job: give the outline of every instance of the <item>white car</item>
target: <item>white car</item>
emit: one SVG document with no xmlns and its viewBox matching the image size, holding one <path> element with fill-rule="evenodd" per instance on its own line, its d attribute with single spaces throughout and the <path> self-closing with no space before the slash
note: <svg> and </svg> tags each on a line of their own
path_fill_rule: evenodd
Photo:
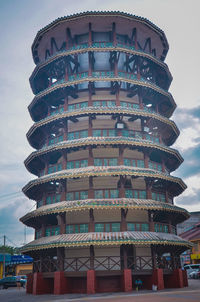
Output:
<svg viewBox="0 0 200 302">
<path fill-rule="evenodd" d="M 200 264 L 188 264 L 184 266 L 184 268 L 187 272 L 187 273 L 188 278 L 192 278 L 190 277 L 190 273 L 191 273 L 195 271 L 198 271 L 200 268 Z"/>
<path fill-rule="evenodd" d="M 189 278 L 194 279 L 199 279 L 200 277 L 200 268 L 199 270 L 195 270 L 193 271 L 189 274 Z"/>
</svg>

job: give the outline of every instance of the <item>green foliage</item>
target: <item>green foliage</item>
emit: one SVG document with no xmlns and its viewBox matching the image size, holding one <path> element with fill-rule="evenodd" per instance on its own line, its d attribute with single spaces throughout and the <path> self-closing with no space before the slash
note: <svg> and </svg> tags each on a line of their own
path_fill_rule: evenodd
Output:
<svg viewBox="0 0 200 302">
<path fill-rule="evenodd" d="M 5 245 L 7 246 L 0 245 L 0 254 L 4 253 L 13 255 L 15 254 L 19 254 L 18 248 L 12 247 L 13 246 L 9 246 Z"/>
</svg>

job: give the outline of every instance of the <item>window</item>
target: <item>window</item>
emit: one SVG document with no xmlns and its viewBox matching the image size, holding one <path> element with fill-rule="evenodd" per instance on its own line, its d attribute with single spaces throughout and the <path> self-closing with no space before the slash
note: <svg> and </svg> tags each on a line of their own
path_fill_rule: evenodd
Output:
<svg viewBox="0 0 200 302">
<path fill-rule="evenodd" d="M 98 158 L 95 158 L 94 161 L 94 166 L 102 166 L 103 162 L 103 160 Z"/>
<path fill-rule="evenodd" d="M 55 172 L 63 170 L 62 169 L 62 164 L 61 163 L 57 163 L 59 164 L 49 165 L 48 170 L 48 174 L 54 173 Z"/>
<path fill-rule="evenodd" d="M 98 107 L 102 106 L 103 107 L 111 107 L 115 106 L 115 101 L 93 101 L 93 106 Z"/>
<path fill-rule="evenodd" d="M 105 225 L 105 232 L 110 232 L 110 225 L 111 224 L 107 223 Z"/>
<path fill-rule="evenodd" d="M 137 167 L 145 168 L 144 167 L 144 160 L 137 160 Z"/>
<path fill-rule="evenodd" d="M 81 191 L 80 194 L 80 199 L 87 199 L 88 197 L 88 191 Z"/>
<path fill-rule="evenodd" d="M 95 199 L 98 199 L 103 198 L 103 190 L 95 190 L 94 193 Z"/>
<path fill-rule="evenodd" d="M 71 234 L 74 233 L 73 226 L 74 225 L 67 225 L 66 228 L 66 232 L 67 234 Z"/>
<path fill-rule="evenodd" d="M 67 169 L 79 168 L 83 167 L 87 167 L 88 165 L 88 160 L 84 159 L 86 160 L 82 160 L 72 161 L 67 162 Z"/>
<path fill-rule="evenodd" d="M 146 191 L 139 191 L 139 198 L 142 199 L 146 199 Z"/>
<path fill-rule="evenodd" d="M 88 224 L 80 224 L 80 233 L 87 233 L 88 231 Z"/>
<path fill-rule="evenodd" d="M 93 130 L 93 135 L 94 137 L 98 137 L 101 136 L 101 130 Z"/>
<path fill-rule="evenodd" d="M 95 232 L 104 232 L 104 224 L 100 223 L 95 223 Z"/>
<path fill-rule="evenodd" d="M 49 139 L 48 145 L 52 145 L 57 143 L 63 141 L 64 138 L 62 134 L 61 136 L 54 137 Z"/>
<path fill-rule="evenodd" d="M 146 199 L 146 191 L 135 190 L 127 189 L 125 191 L 125 197 L 128 198 L 133 198 Z"/>
<path fill-rule="evenodd" d="M 133 223 L 127 223 L 127 230 L 130 231 L 135 231 L 135 224 Z"/>
<path fill-rule="evenodd" d="M 95 158 L 94 161 L 94 166 L 117 166 L 117 158 L 102 158 L 104 159 L 99 158 Z"/>
<path fill-rule="evenodd" d="M 67 169 L 73 169 L 74 167 L 74 161 L 71 161 L 67 162 Z"/>
<path fill-rule="evenodd" d="M 94 192 L 95 198 L 99 199 L 104 198 L 118 198 L 119 194 L 119 190 L 117 189 L 112 189 L 106 190 L 107 189 L 103 190 L 95 190 Z"/>
<path fill-rule="evenodd" d="M 112 232 L 116 232 L 120 231 L 120 223 L 113 223 L 111 224 Z"/>
<path fill-rule="evenodd" d="M 141 231 L 145 231 L 143 232 L 149 231 L 149 224 L 145 223 L 141 224 Z"/>
<path fill-rule="evenodd" d="M 88 130 L 80 130 L 82 131 L 70 132 L 68 134 L 68 140 L 72 140 L 82 138 L 88 137 Z"/>
<path fill-rule="evenodd" d="M 126 189 L 125 192 L 125 197 L 128 198 L 133 198 L 133 190 L 130 190 Z"/>
<path fill-rule="evenodd" d="M 119 194 L 119 191 L 114 189 L 112 190 L 110 190 L 110 197 L 113 198 L 118 198 Z"/>
<path fill-rule="evenodd" d="M 51 195 L 47 196 L 46 200 L 46 204 L 53 204 L 59 202 L 60 202 L 61 196 L 60 194 L 54 194 L 56 195 Z"/>
<path fill-rule="evenodd" d="M 152 199 L 157 201 L 166 202 L 166 199 L 165 194 L 162 193 L 152 192 Z"/>
<path fill-rule="evenodd" d="M 76 200 L 88 199 L 88 191 L 78 191 L 74 192 L 68 192 L 66 195 L 66 199 L 67 201 Z"/>
<path fill-rule="evenodd" d="M 73 200 L 73 193 L 72 192 L 68 192 L 66 195 L 66 200 L 68 201 Z"/>
</svg>

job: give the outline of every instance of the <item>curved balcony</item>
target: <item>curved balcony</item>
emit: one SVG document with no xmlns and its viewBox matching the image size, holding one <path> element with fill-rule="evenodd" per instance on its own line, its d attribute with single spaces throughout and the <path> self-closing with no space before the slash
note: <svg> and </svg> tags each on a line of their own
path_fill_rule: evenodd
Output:
<svg viewBox="0 0 200 302">
<path fill-rule="evenodd" d="M 150 169 L 121 166 L 105 167 L 100 167 L 88 166 L 90 167 L 76 169 L 64 170 L 44 176 L 34 180 L 30 181 L 23 189 L 24 194 L 26 194 L 28 198 L 33 198 L 34 193 L 34 189 L 38 186 L 49 182 L 54 181 L 65 179 L 76 178 L 80 178 L 94 176 L 124 176 L 122 175 L 137 177 L 145 177 L 150 178 L 153 180 L 158 180 L 160 179 L 164 181 L 169 182 L 176 185 L 176 189 L 174 193 L 175 197 L 181 193 L 186 189 L 186 185 L 184 183 L 180 178 L 168 175 L 166 173 L 160 172 Z"/>
<path fill-rule="evenodd" d="M 62 79 L 52 84 L 52 85 L 36 95 L 33 100 L 29 106 L 29 111 L 31 115 L 32 108 L 38 101 L 54 92 L 54 98 L 55 96 L 55 92 L 60 89 L 63 89 L 70 86 L 80 84 L 84 82 L 112 82 L 119 81 L 142 87 L 147 88 L 160 95 L 165 99 L 169 106 L 168 110 L 166 110 L 166 116 L 169 117 L 173 112 L 176 106 L 176 105 L 172 96 L 171 93 L 148 81 L 143 78 L 138 79 L 136 75 L 131 73 L 119 71 L 116 76 L 112 71 L 91 72 L 90 76 L 88 72 L 84 72 L 69 76 L 68 80 Z"/>
<path fill-rule="evenodd" d="M 100 52 L 105 51 L 103 52 L 108 51 L 109 52 L 114 51 L 123 53 L 131 55 L 139 56 L 146 59 L 150 60 L 153 63 L 161 67 L 164 71 L 169 82 L 168 86 L 169 86 L 172 80 L 172 76 L 167 65 L 162 61 L 157 58 L 152 54 L 149 53 L 142 50 L 136 50 L 134 45 L 130 45 L 123 43 L 101 42 L 94 42 L 90 45 L 87 43 L 83 43 L 77 44 L 72 46 L 68 49 L 57 51 L 51 56 L 47 58 L 36 66 L 30 78 L 30 82 L 33 92 L 33 93 L 37 93 L 35 89 L 34 88 L 34 81 L 37 76 L 39 76 L 40 72 L 42 72 L 51 64 L 65 58 L 70 55 L 86 53 L 90 51 Z"/>
<path fill-rule="evenodd" d="M 140 148 L 146 148 L 152 150 L 156 150 L 160 151 L 165 154 L 168 154 L 168 157 L 173 159 L 174 164 L 172 169 L 171 167 L 171 171 L 175 170 L 183 161 L 183 159 L 177 150 L 165 146 L 159 143 L 155 143 L 149 140 L 147 140 L 136 138 L 117 136 L 119 137 L 89 137 L 59 142 L 43 148 L 37 151 L 32 152 L 25 161 L 25 165 L 28 170 L 32 173 L 32 166 L 36 161 L 40 161 L 40 156 L 61 150 L 66 150 L 79 149 L 84 148 L 88 146 L 118 146 L 118 145 L 128 147 L 130 146 Z"/>
<path fill-rule="evenodd" d="M 41 130 L 39 129 L 43 127 L 52 123 L 56 121 L 60 121 L 66 118 L 69 119 L 73 117 L 77 118 L 94 114 L 97 116 L 108 115 L 118 114 L 123 116 L 138 117 L 153 118 L 157 122 L 158 126 L 162 127 L 164 126 L 168 126 L 168 130 L 171 134 L 168 139 L 169 142 L 168 145 L 173 144 L 179 135 L 179 131 L 175 123 L 167 118 L 162 116 L 158 113 L 154 112 L 147 107 L 142 109 L 137 108 L 131 109 L 133 108 L 126 108 L 124 104 L 121 106 L 93 106 L 87 107 L 89 106 L 84 106 L 83 108 L 73 109 L 66 111 L 61 110 L 57 112 L 52 111 L 52 114 L 36 123 L 31 127 L 27 133 L 27 137 L 31 145 L 35 148 L 35 144 L 31 144 L 31 136 L 34 136 L 35 132 Z M 125 102 L 120 102 L 123 103 L 128 104 Z M 140 106 L 137 103 L 136 105 Z"/>
</svg>

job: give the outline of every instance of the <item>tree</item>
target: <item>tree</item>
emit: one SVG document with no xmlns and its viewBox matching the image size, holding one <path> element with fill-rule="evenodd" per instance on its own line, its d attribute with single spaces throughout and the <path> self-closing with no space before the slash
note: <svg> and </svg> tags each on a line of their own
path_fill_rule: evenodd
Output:
<svg viewBox="0 0 200 302">
<path fill-rule="evenodd" d="M 7 246 L 1 245 L 0 246 L 0 254 L 4 254 L 3 253 L 14 255 L 15 254 L 19 254 L 19 252 L 18 248 L 12 247 L 13 246 L 9 246 L 5 245 Z"/>
</svg>

